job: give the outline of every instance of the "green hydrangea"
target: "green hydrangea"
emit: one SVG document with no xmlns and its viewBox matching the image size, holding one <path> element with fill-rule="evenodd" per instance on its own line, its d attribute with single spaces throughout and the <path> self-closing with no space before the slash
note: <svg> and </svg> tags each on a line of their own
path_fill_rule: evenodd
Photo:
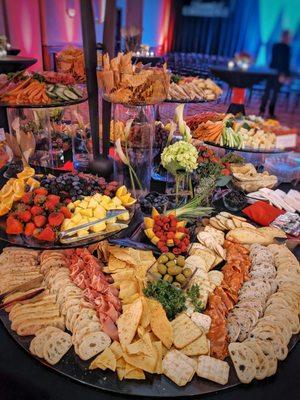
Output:
<svg viewBox="0 0 300 400">
<path fill-rule="evenodd" d="M 163 167 L 167 170 L 174 175 L 178 172 L 190 173 L 195 170 L 198 166 L 197 160 L 198 156 L 197 149 L 190 143 L 183 141 L 178 141 L 164 149 L 161 155 L 161 159 Z"/>
</svg>

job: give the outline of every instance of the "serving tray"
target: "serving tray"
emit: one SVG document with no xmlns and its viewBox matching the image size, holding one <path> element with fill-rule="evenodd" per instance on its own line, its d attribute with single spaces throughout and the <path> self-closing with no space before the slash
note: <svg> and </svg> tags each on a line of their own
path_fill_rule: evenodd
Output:
<svg viewBox="0 0 300 400">
<path fill-rule="evenodd" d="M 229 382 L 223 386 L 216 383 L 199 378 L 195 375 L 192 381 L 183 387 L 178 387 L 166 377 L 163 375 L 156 375 L 146 374 L 146 380 L 127 380 L 119 381 L 115 372 L 98 370 L 88 370 L 91 361 L 82 361 L 75 353 L 72 347 L 59 363 L 54 366 L 52 366 L 41 359 L 32 355 L 29 351 L 29 346 L 33 336 L 20 337 L 10 328 L 11 323 L 6 312 L 2 310 L 0 313 L 0 319 L 10 335 L 30 356 L 35 358 L 43 365 L 67 377 L 86 385 L 106 391 L 115 393 L 145 397 L 147 396 L 156 397 L 175 397 L 192 396 L 211 393 L 231 388 L 240 384 L 230 359 L 229 361 L 230 369 Z M 289 344 L 289 352 L 296 345 L 300 337 L 300 334 L 293 336 Z M 280 368 L 280 362 L 277 367 Z"/>
</svg>

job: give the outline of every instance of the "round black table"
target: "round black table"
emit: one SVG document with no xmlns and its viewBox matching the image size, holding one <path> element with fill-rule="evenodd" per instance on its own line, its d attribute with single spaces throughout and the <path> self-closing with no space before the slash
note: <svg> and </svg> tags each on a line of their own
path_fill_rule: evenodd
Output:
<svg viewBox="0 0 300 400">
<path fill-rule="evenodd" d="M 7 49 L 7 55 L 15 55 L 15 56 L 19 54 L 21 50 L 16 48 L 9 48 L 11 49 Z"/>
<path fill-rule="evenodd" d="M 219 66 L 215 67 L 211 67 L 211 72 L 216 76 L 227 83 L 232 88 L 232 92 L 231 103 L 227 111 L 229 113 L 235 114 L 240 113 L 245 114 L 245 109 L 244 105 L 245 99 L 245 89 L 250 88 L 254 85 L 264 80 L 277 75 L 277 71 L 272 69 L 261 67 L 252 66 L 247 69 L 242 69 L 237 67 L 229 68 L 225 66 Z"/>
</svg>

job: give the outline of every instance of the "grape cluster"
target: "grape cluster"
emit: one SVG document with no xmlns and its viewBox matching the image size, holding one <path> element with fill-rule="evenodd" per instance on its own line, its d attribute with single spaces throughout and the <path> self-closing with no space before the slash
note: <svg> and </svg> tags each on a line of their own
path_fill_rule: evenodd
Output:
<svg viewBox="0 0 300 400">
<path fill-rule="evenodd" d="M 149 192 L 144 198 L 140 200 L 140 204 L 142 212 L 146 214 L 151 214 L 152 208 L 155 207 L 159 213 L 164 213 L 169 207 L 170 209 L 170 203 L 167 195 L 158 193 L 156 192 Z"/>
<path fill-rule="evenodd" d="M 98 177 L 91 175 L 82 173 L 76 174 L 66 173 L 56 177 L 52 176 L 45 176 L 41 181 L 41 185 L 47 189 L 49 193 L 53 194 L 58 195 L 63 199 L 70 199 L 73 201 L 83 196 L 89 196 L 98 193 L 104 194 L 110 196 L 114 196 L 116 191 L 118 187 L 118 183 L 113 181 L 114 182 L 107 183 L 104 178 Z"/>
</svg>

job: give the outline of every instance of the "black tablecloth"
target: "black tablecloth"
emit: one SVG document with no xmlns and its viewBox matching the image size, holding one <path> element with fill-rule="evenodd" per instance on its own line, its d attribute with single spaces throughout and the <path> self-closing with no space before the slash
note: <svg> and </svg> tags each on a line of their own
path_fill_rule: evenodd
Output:
<svg viewBox="0 0 300 400">
<path fill-rule="evenodd" d="M 249 88 L 267 78 L 271 76 L 276 76 L 277 72 L 274 70 L 266 68 L 252 67 L 248 68 L 247 70 L 243 70 L 239 68 L 235 67 L 231 69 L 227 67 L 217 66 L 219 67 L 211 67 L 212 73 L 222 80 L 228 83 L 230 87 Z"/>
</svg>

